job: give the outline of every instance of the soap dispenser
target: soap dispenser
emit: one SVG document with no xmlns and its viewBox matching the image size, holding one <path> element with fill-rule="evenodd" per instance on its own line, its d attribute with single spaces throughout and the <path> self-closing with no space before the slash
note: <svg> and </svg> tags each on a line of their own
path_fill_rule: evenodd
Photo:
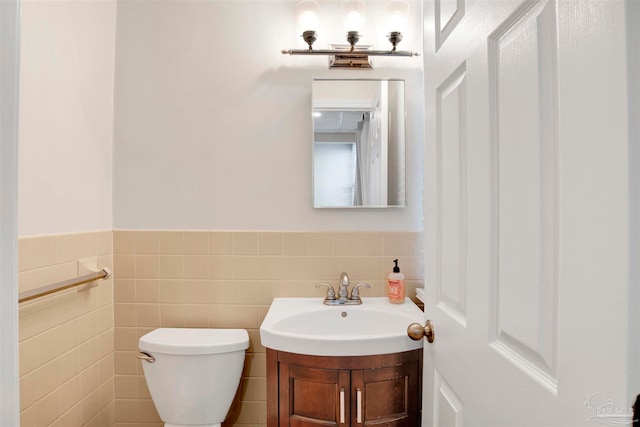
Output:
<svg viewBox="0 0 640 427">
<path fill-rule="evenodd" d="M 401 273 L 398 264 L 398 259 L 394 260 L 395 265 L 393 268 L 393 272 L 389 274 L 388 279 L 388 297 L 390 302 L 395 304 L 399 304 L 404 303 L 405 297 L 405 285 L 404 281 L 405 277 L 403 273 Z"/>
</svg>

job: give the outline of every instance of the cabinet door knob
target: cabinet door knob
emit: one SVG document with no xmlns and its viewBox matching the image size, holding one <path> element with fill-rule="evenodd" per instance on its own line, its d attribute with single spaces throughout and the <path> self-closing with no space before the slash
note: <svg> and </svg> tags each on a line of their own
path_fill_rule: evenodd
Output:
<svg viewBox="0 0 640 427">
<path fill-rule="evenodd" d="M 411 323 L 407 329 L 407 333 L 409 337 L 413 340 L 419 340 L 426 336 L 428 343 L 433 343 L 435 339 L 435 331 L 433 326 L 430 320 L 426 320 L 425 326 L 423 326 L 418 323 Z"/>
</svg>

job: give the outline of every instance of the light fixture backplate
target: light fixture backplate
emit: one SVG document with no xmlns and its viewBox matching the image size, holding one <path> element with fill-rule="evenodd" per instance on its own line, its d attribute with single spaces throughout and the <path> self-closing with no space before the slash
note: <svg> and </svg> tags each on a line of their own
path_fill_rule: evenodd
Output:
<svg viewBox="0 0 640 427">
<path fill-rule="evenodd" d="M 336 68 L 339 69 L 373 69 L 373 58 L 365 53 L 372 46 L 364 45 L 355 46 L 353 51 L 351 51 L 351 45 L 341 44 L 339 45 L 330 45 L 331 49 L 343 51 L 344 49 L 344 54 L 342 53 L 329 56 L 329 68 L 332 69 Z"/>
</svg>

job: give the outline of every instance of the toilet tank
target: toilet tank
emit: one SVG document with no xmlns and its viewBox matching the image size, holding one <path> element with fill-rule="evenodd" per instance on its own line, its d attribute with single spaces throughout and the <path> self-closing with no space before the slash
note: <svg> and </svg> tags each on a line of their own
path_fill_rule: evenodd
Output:
<svg viewBox="0 0 640 427">
<path fill-rule="evenodd" d="M 141 337 L 139 341 L 139 350 L 153 357 L 155 362 L 142 361 L 145 378 L 155 406 L 162 420 L 166 423 L 185 425 L 204 425 L 221 423 L 225 419 L 237 390 L 241 377 L 245 356 L 245 351 L 249 345 L 248 331 L 240 329 L 159 328 Z"/>
</svg>

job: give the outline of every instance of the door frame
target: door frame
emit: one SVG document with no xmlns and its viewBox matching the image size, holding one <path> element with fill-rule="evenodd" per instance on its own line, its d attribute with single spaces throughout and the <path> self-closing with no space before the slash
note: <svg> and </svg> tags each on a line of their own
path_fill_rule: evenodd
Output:
<svg viewBox="0 0 640 427">
<path fill-rule="evenodd" d="M 19 425 L 18 336 L 17 234 L 17 179 L 18 157 L 18 106 L 19 78 L 19 39 L 20 7 L 19 0 L 2 0 L 0 4 L 0 77 L 0 130 L 0 342 L 12 345 L 3 345 L 0 351 L 0 425 L 15 426 Z"/>
<path fill-rule="evenodd" d="M 629 253 L 629 322 L 629 361 L 637 361 L 628 367 L 630 376 L 628 395 L 633 396 L 640 393 L 640 309 L 640 246 L 640 28 L 637 24 L 640 20 L 640 2 L 627 0 L 625 4 L 626 10 L 627 83 L 628 89 L 628 109 L 629 169 L 630 173 L 629 180 L 630 201 L 629 208 L 630 228 Z"/>
</svg>

